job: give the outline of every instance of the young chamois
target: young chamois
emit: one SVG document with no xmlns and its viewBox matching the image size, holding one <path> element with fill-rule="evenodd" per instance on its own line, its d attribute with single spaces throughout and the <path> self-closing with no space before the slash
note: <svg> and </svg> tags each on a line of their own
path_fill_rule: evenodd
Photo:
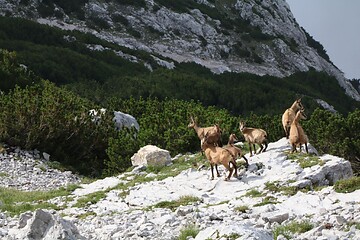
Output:
<svg viewBox="0 0 360 240">
<path fill-rule="evenodd" d="M 254 154 L 256 154 L 256 151 L 255 144 L 258 144 L 260 147 L 260 149 L 258 153 L 261 153 L 266 151 L 268 145 L 267 134 L 265 130 L 257 128 L 253 128 L 245 127 L 245 122 L 241 121 L 240 120 L 240 124 L 239 128 L 242 133 L 244 136 L 246 142 L 248 142 L 249 146 L 250 156 L 252 156 L 252 144 L 254 149 Z M 265 149 L 264 147 L 263 145 L 265 145 Z"/>
<path fill-rule="evenodd" d="M 224 148 L 230 151 L 235 159 L 243 157 L 246 163 L 246 169 L 247 169 L 249 165 L 248 160 L 243 154 L 242 156 L 241 149 L 237 147 L 234 145 L 235 141 L 238 141 L 238 139 L 234 133 L 231 133 L 229 137 L 228 143 Z"/>
<path fill-rule="evenodd" d="M 301 109 L 301 110 L 297 112 L 295 117 L 291 125 L 290 130 L 289 141 L 292 146 L 292 153 L 296 151 L 296 147 L 299 146 L 301 152 L 301 144 L 305 144 L 306 153 L 308 153 L 308 149 L 307 145 L 308 141 L 308 138 L 304 131 L 302 127 L 299 123 L 300 120 L 305 119 L 307 118 L 304 112 L 304 109 Z"/>
<path fill-rule="evenodd" d="M 188 128 L 193 128 L 197 134 L 198 137 L 201 141 L 205 136 L 207 133 L 208 137 L 208 142 L 216 145 L 221 147 L 222 146 L 221 137 L 222 130 L 220 129 L 219 125 L 215 124 L 214 126 L 202 128 L 203 127 L 199 127 L 197 123 L 191 115 L 190 119 L 190 123 L 188 124 Z"/>
<path fill-rule="evenodd" d="M 214 144 L 208 142 L 208 134 L 205 134 L 204 138 L 201 141 L 201 147 L 202 149 L 205 153 L 205 155 L 209 162 L 211 167 L 211 173 L 212 175 L 211 180 L 215 179 L 214 178 L 214 171 L 213 173 L 214 167 L 214 165 L 217 173 L 217 177 L 220 177 L 217 164 L 222 164 L 229 172 L 228 176 L 225 179 L 225 181 L 228 181 L 232 175 L 232 174 L 235 169 L 234 176 L 237 177 L 237 168 L 235 160 L 235 158 L 231 153 L 230 151 L 220 147 L 214 146 Z M 234 166 L 230 167 L 230 162 Z"/>
<path fill-rule="evenodd" d="M 300 98 L 296 100 L 295 100 L 291 107 L 285 110 L 285 111 L 282 116 L 282 123 L 285 133 L 287 139 L 289 138 L 290 126 L 294 119 L 296 114 L 299 110 L 303 108 L 301 101 L 301 98 Z"/>
</svg>

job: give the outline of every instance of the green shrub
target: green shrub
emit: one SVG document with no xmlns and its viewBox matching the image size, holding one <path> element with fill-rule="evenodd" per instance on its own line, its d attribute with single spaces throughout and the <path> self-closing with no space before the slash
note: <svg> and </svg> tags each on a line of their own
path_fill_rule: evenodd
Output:
<svg viewBox="0 0 360 240">
<path fill-rule="evenodd" d="M 108 137 L 115 133 L 111 117 L 103 117 L 102 124 L 94 124 L 88 115 L 88 112 L 91 108 L 92 104 L 63 89 L 58 88 L 53 84 L 47 81 L 24 88 L 16 87 L 7 94 L 0 96 L 0 140 L 14 146 L 18 146 L 27 149 L 37 149 L 47 152 L 51 155 L 51 159 L 60 162 L 65 165 L 72 166 L 78 171 L 84 174 L 100 175 L 99 171 L 103 168 L 103 162 L 106 157 L 105 149 L 107 148 Z"/>
</svg>

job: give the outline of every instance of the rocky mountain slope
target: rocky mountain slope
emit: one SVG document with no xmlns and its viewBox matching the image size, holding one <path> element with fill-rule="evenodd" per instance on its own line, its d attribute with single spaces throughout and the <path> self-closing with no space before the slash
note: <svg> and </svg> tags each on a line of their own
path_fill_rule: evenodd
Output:
<svg viewBox="0 0 360 240">
<path fill-rule="evenodd" d="M 125 1 L 127 0 L 111 1 L 88 0 L 76 1 L 67 1 L 49 0 L 45 1 L 29 0 L 1 0 L 0 5 L 0 15 L 28 18 L 46 24 L 64 29 L 78 30 L 94 34 L 99 37 L 132 49 L 143 50 L 154 54 L 154 59 L 160 64 L 169 68 L 174 68 L 173 61 L 179 62 L 188 61 L 195 62 L 207 67 L 217 74 L 226 71 L 254 73 L 260 75 L 287 76 L 298 71 L 306 71 L 313 68 L 319 71 L 325 71 L 330 75 L 335 76 L 348 95 L 360 102 L 360 96 L 338 68 L 332 64 L 321 44 L 317 42 L 300 27 L 294 18 L 288 5 L 285 0 L 268 1 L 250 0 L 196 0 L 177 1 L 149 0 Z M 125 58 L 137 61 L 136 57 L 124 55 Z M 101 50 L 103 46 L 88 46 L 94 49 Z"/>
<path fill-rule="evenodd" d="M 141 166 L 117 176 L 81 185 L 67 196 L 51 198 L 47 201 L 58 206 L 57 210 L 38 210 L 11 217 L 9 212 L 0 212 L 0 236 L 5 239 L 177 239 L 183 230 L 193 228 L 197 229 L 195 239 L 275 239 L 315 239 L 360 239 L 359 190 L 349 193 L 336 193 L 332 185 L 339 179 L 352 177 L 352 172 L 349 161 L 330 155 L 317 156 L 302 153 L 290 154 L 290 147 L 285 137 L 276 142 L 270 143 L 267 152 L 249 158 L 250 165 L 248 170 L 241 170 L 241 179 L 233 178 L 229 181 L 224 181 L 224 169 L 220 167 L 222 176 L 211 181 L 208 164 L 200 154 L 179 156 L 172 159 L 172 165 L 163 170 L 148 172 Z M 288 226 L 306 225 L 307 230 L 291 233 Z M 29 161 L 22 157 L 11 161 Z M 3 154 L 2 159 L 10 158 L 7 154 Z M 315 153 L 315 149 L 310 146 L 310 152 Z M 2 165 L 10 164 L 1 160 Z M 41 171 L 33 175 L 46 173 Z"/>
</svg>

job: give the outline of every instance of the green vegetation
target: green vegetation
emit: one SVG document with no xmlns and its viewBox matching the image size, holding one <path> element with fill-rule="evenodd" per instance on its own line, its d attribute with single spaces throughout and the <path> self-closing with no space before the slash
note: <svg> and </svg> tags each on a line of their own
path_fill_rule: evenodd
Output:
<svg viewBox="0 0 360 240">
<path fill-rule="evenodd" d="M 351 230 L 349 229 L 353 226 L 355 226 L 355 229 L 360 230 L 360 222 L 356 222 L 352 221 L 350 222 L 348 222 L 347 225 L 347 229 Z"/>
<path fill-rule="evenodd" d="M 268 182 L 266 183 L 265 184 L 265 190 L 267 190 L 273 193 L 280 192 L 281 192 L 286 195 L 291 196 L 296 194 L 298 190 L 297 187 L 291 186 L 282 185 L 280 182 Z"/>
<path fill-rule="evenodd" d="M 347 193 L 355 191 L 359 189 L 360 189 L 360 176 L 356 176 L 358 177 L 352 177 L 348 179 L 342 179 L 336 182 L 334 186 L 335 191 L 339 193 Z"/>
<path fill-rule="evenodd" d="M 266 196 L 260 203 L 253 205 L 254 207 L 263 206 L 269 204 L 275 204 L 280 203 L 276 201 L 277 199 L 275 197 L 271 196 Z"/>
<path fill-rule="evenodd" d="M 293 153 L 289 153 L 288 155 L 288 159 L 290 159 L 299 163 L 300 167 L 303 168 L 311 167 L 316 165 L 320 165 L 321 166 L 325 164 L 325 162 L 318 157 L 314 155 L 305 154 Z"/>
<path fill-rule="evenodd" d="M 255 189 L 252 189 L 248 191 L 245 195 L 245 196 L 252 197 L 261 197 L 265 195 L 259 191 Z"/>
<path fill-rule="evenodd" d="M 97 192 L 91 193 L 80 198 L 79 198 L 74 206 L 75 207 L 82 208 L 88 205 L 89 204 L 95 204 L 101 200 L 102 199 L 106 197 L 106 192 L 108 191 L 99 191 Z"/>
<path fill-rule="evenodd" d="M 294 221 L 285 225 L 278 226 L 273 229 L 274 240 L 276 240 L 279 235 L 283 235 L 286 239 L 293 239 L 293 234 L 298 233 L 296 234 L 300 234 L 308 231 L 312 229 L 314 227 L 313 226 L 309 221 L 305 220 L 304 221 L 298 222 Z"/>
<path fill-rule="evenodd" d="M 91 211 L 87 211 L 86 213 L 78 215 L 77 218 L 80 219 L 85 219 L 89 216 L 96 216 L 97 214 L 95 212 Z"/>
<path fill-rule="evenodd" d="M 248 206 L 238 206 L 234 208 L 235 211 L 243 213 L 246 213 L 247 210 L 248 212 L 249 208 Z"/>
<path fill-rule="evenodd" d="M 186 240 L 189 238 L 187 237 L 191 237 L 195 238 L 196 236 L 200 231 L 200 230 L 197 226 L 193 225 L 190 225 L 180 230 L 180 234 L 178 238 L 178 240 Z"/>
<path fill-rule="evenodd" d="M 181 206 L 185 206 L 190 204 L 196 202 L 200 201 L 200 199 L 196 197 L 192 196 L 183 196 L 178 199 L 179 200 L 171 201 L 163 201 L 158 203 L 153 206 L 153 208 L 168 208 L 173 211 L 178 207 Z"/>
<path fill-rule="evenodd" d="M 47 200 L 57 197 L 62 196 L 66 196 L 79 187 L 76 185 L 70 185 L 65 188 L 61 188 L 57 190 L 45 191 L 33 191 L 27 192 L 9 188 L 0 187 L 0 203 L 1 201 L 0 210 L 3 212 L 7 211 L 12 216 L 18 215 L 24 212 L 29 211 L 33 211 L 37 209 L 57 209 L 57 210 L 61 209 L 61 206 L 57 206 L 53 204 L 48 203 Z"/>
</svg>

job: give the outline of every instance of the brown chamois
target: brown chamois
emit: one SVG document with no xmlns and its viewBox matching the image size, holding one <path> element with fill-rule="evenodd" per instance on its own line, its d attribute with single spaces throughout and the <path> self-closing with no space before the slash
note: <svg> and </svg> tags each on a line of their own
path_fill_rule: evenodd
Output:
<svg viewBox="0 0 360 240">
<path fill-rule="evenodd" d="M 301 152 L 301 144 L 305 144 L 306 153 L 308 153 L 308 149 L 307 145 L 308 141 L 308 138 L 299 122 L 300 120 L 305 119 L 307 118 L 304 112 L 304 109 L 301 109 L 301 110 L 297 112 L 295 117 L 291 125 L 290 130 L 289 141 L 292 146 L 292 153 L 296 151 L 296 147 L 299 146 Z"/>
<path fill-rule="evenodd" d="M 241 149 L 237 147 L 234 145 L 235 141 L 238 141 L 238 139 L 234 133 L 231 133 L 229 137 L 228 143 L 227 145 L 223 147 L 231 152 L 235 159 L 243 157 L 246 163 L 246 169 L 247 169 L 249 165 L 248 160 L 244 155 L 242 155 Z"/>
<path fill-rule="evenodd" d="M 217 173 L 217 177 L 221 177 L 220 176 L 217 165 L 222 164 L 229 172 L 228 176 L 225 179 L 225 181 L 228 181 L 232 175 L 232 174 L 235 169 L 234 176 L 237 177 L 237 166 L 234 157 L 231 153 L 230 151 L 220 147 L 214 146 L 213 142 L 212 144 L 207 142 L 208 134 L 205 134 L 204 138 L 201 141 L 201 147 L 202 149 L 205 153 L 205 155 L 209 162 L 211 167 L 211 173 L 212 175 L 211 180 L 215 179 L 214 178 L 214 171 L 213 173 L 214 167 L 214 165 Z M 230 167 L 230 162 L 233 166 L 234 167 Z"/>
<path fill-rule="evenodd" d="M 249 146 L 250 156 L 252 156 L 252 144 L 254 149 L 254 154 L 256 154 L 256 151 L 255 144 L 257 144 L 261 147 L 258 153 L 261 153 L 266 151 L 268 145 L 267 134 L 265 130 L 258 128 L 253 128 L 245 127 L 245 122 L 241 121 L 240 120 L 240 124 L 239 128 L 242 133 L 244 136 L 246 142 L 248 142 Z"/>
<path fill-rule="evenodd" d="M 199 127 L 197 123 L 191 115 L 190 119 L 190 123 L 188 124 L 188 128 L 193 128 L 197 134 L 198 138 L 201 140 L 206 136 L 204 135 L 208 134 L 208 142 L 216 145 L 221 147 L 222 146 L 221 139 L 221 135 L 222 131 L 219 126 L 220 125 L 215 124 L 214 126 L 208 127 Z"/>
<path fill-rule="evenodd" d="M 294 103 L 293 103 L 290 108 L 286 109 L 282 116 L 282 123 L 285 133 L 287 139 L 289 138 L 290 126 L 294 119 L 296 114 L 299 110 L 303 108 L 303 106 L 301 102 L 301 98 L 295 100 Z"/>
</svg>

